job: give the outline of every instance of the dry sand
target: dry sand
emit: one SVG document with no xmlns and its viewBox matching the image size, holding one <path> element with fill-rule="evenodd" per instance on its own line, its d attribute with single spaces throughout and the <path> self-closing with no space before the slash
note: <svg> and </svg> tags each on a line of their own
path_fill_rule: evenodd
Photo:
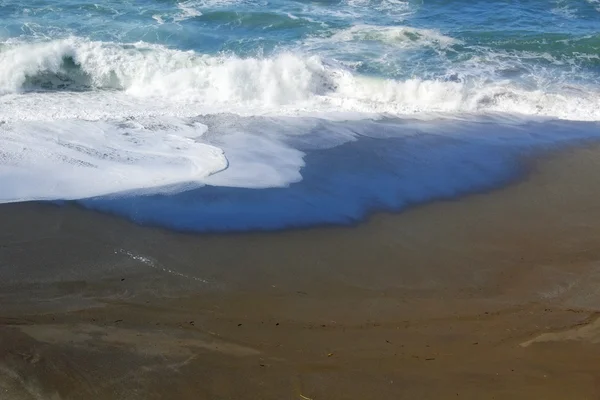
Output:
<svg viewBox="0 0 600 400">
<path fill-rule="evenodd" d="M 17 204 L 0 206 L 0 399 L 410 399 L 596 399 L 600 397 L 600 154 L 599 148 L 571 150 L 535 161 L 530 177 L 503 190 L 425 206 L 397 215 L 378 215 L 356 228 L 325 228 L 286 232 L 217 236 L 176 234 L 69 206 L 61 207 L 45 204 Z"/>
</svg>

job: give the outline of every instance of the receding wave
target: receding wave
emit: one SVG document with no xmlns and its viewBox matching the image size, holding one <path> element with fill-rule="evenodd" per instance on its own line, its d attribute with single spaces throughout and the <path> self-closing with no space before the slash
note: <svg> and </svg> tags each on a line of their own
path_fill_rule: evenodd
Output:
<svg viewBox="0 0 600 400">
<path fill-rule="evenodd" d="M 201 105 L 209 105 L 217 111 L 232 111 L 232 107 L 242 107 L 247 114 L 258 108 L 261 112 L 284 113 L 299 111 L 353 111 L 369 113 L 411 114 L 433 112 L 513 112 L 580 120 L 600 120 L 600 87 L 589 84 L 580 84 L 563 80 L 549 85 L 536 75 L 539 71 L 533 70 L 530 82 L 521 85 L 522 78 L 510 80 L 494 71 L 481 73 L 472 77 L 449 70 L 445 76 L 433 79 L 414 78 L 398 80 L 363 75 L 334 61 L 299 53 L 283 53 L 261 58 L 242 58 L 231 55 L 212 56 L 141 43 L 123 44 L 71 38 L 38 43 L 7 44 L 0 52 L 0 92 L 5 94 L 36 90 L 61 91 L 91 91 L 118 90 L 133 98 L 159 98 L 195 106 L 195 111 L 202 112 Z M 486 65 L 484 60 L 477 65 Z"/>
</svg>

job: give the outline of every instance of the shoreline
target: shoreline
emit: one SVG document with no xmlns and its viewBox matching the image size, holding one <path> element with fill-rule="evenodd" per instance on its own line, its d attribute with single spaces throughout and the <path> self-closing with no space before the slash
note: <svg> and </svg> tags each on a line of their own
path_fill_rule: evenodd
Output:
<svg viewBox="0 0 600 400">
<path fill-rule="evenodd" d="M 600 280 L 596 265 L 600 257 L 600 207 L 597 203 L 600 186 L 594 174 L 600 164 L 600 145 L 560 150 L 533 160 L 528 177 L 498 190 L 413 207 L 399 214 L 378 213 L 356 226 L 218 235 L 195 235 L 139 226 L 123 219 L 76 207 L 36 203 L 0 205 L 3 228 L 0 232 L 0 303 L 0 392 L 8 399 L 121 399 L 308 398 L 312 400 L 346 398 L 482 398 L 585 398 L 599 395 L 596 375 L 600 336 L 596 333 Z"/>
</svg>

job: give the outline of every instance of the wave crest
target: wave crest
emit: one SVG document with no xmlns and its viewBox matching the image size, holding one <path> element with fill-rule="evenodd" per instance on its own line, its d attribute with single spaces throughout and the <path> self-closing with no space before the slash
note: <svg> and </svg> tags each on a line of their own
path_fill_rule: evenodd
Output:
<svg viewBox="0 0 600 400">
<path fill-rule="evenodd" d="M 402 114 L 446 112 L 511 112 L 550 116 L 567 119 L 600 120 L 600 111 L 597 106 L 600 96 L 600 89 L 592 85 L 579 85 L 557 82 L 553 88 L 518 85 L 518 81 L 496 79 L 494 73 L 484 76 L 470 76 L 449 71 L 446 77 L 435 79 L 412 78 L 405 80 L 386 79 L 361 75 L 334 62 L 325 61 L 316 56 L 287 53 L 261 58 L 242 58 L 230 55 L 211 56 L 142 43 L 128 44 L 97 42 L 75 38 L 40 43 L 10 44 L 0 50 L 0 92 L 5 94 L 27 91 L 94 91 L 119 90 L 133 99 L 158 98 L 179 110 L 193 104 L 193 113 L 204 113 L 202 107 L 210 107 L 211 112 L 237 112 L 250 115 L 258 110 L 279 114 L 303 111 L 349 111 Z"/>
<path fill-rule="evenodd" d="M 269 104 L 285 104 L 324 94 L 335 89 L 335 83 L 327 69 L 318 57 L 304 58 L 290 54 L 282 54 L 273 58 L 243 58 L 224 56 L 213 57 L 188 51 L 171 50 L 160 46 L 141 43 L 125 45 L 113 43 L 95 42 L 71 38 L 50 42 L 12 46 L 0 53 L 0 62 L 4 67 L 0 73 L 0 92 L 11 93 L 30 90 L 61 89 L 75 88 L 82 89 L 120 89 L 137 96 L 160 96 L 221 102 L 238 101 L 256 101 Z"/>
</svg>

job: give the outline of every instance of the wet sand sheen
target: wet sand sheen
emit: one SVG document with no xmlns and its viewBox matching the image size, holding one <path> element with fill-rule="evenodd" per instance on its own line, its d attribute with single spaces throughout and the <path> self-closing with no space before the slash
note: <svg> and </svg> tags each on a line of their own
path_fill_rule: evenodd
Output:
<svg viewBox="0 0 600 400">
<path fill-rule="evenodd" d="M 0 255 L 0 399 L 322 399 L 527 398 L 568 399 L 593 398 L 599 394 L 597 361 L 600 354 L 597 312 L 600 301 L 600 223 L 599 147 L 567 151 L 535 161 L 531 178 L 496 192 L 420 207 L 398 215 L 378 215 L 356 228 L 323 228 L 289 232 L 215 236 L 177 234 L 158 229 L 141 227 L 119 219 L 75 208 L 32 203 L 1 206 Z"/>
</svg>

